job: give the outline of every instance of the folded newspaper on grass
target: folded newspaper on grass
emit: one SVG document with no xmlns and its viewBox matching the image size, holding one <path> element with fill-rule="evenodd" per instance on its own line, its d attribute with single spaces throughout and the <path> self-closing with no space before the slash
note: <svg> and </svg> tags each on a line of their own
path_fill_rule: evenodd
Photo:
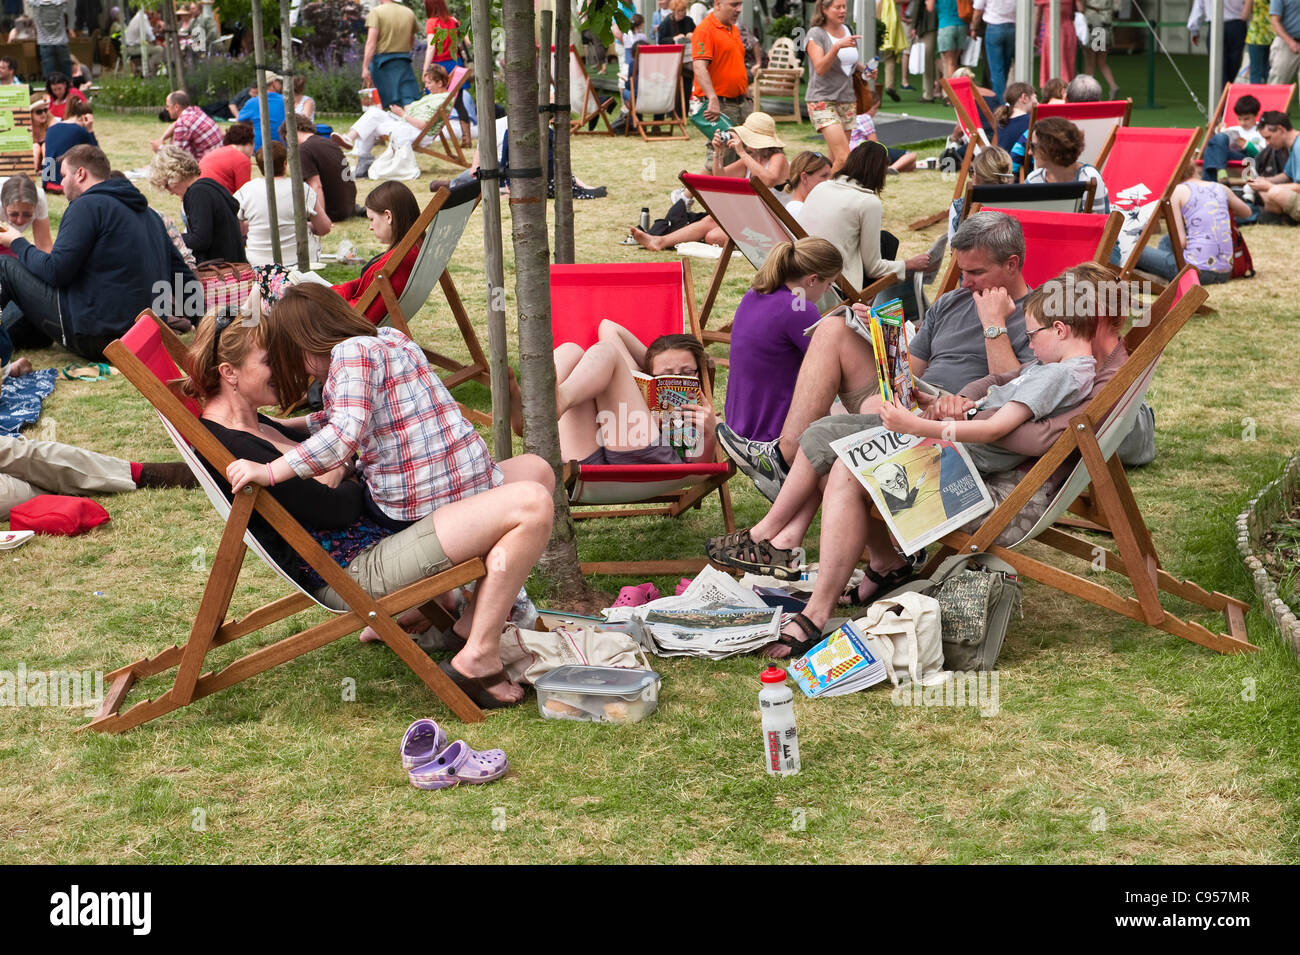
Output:
<svg viewBox="0 0 1300 955">
<path fill-rule="evenodd" d="M 789 673 L 806 696 L 816 698 L 843 695 L 865 689 L 887 679 L 885 664 L 871 652 L 867 638 L 852 621 L 848 621 L 789 666 Z"/>
<path fill-rule="evenodd" d="M 964 448 L 959 443 L 896 433 L 879 426 L 831 442 L 831 447 L 868 492 L 902 551 L 909 555 L 994 508 L 992 498 Z"/>
<path fill-rule="evenodd" d="M 603 612 L 609 624 L 633 623 L 633 635 L 649 650 L 660 656 L 694 656 L 719 659 L 754 651 L 776 640 L 780 632 L 782 617 L 780 610 L 766 605 L 751 589 L 741 586 L 730 575 L 706 566 L 682 594 L 664 597 L 637 607 L 610 607 Z"/>
</svg>

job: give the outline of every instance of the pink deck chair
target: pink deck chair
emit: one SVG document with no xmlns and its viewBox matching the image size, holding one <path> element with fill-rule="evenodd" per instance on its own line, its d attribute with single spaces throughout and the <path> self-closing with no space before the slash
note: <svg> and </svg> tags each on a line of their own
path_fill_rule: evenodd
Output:
<svg viewBox="0 0 1300 955">
<path fill-rule="evenodd" d="M 1087 213 L 1067 213 L 1011 208 L 987 208 L 980 211 L 1001 212 L 1018 220 L 1024 233 L 1026 252 L 1022 271 L 1026 282 L 1032 289 L 1058 275 L 1065 269 L 1089 261 L 1107 264 L 1122 222 L 1122 216 L 1116 212 L 1106 215 Z M 940 294 L 955 288 L 959 279 L 959 273 L 954 256 L 940 288 Z"/>
<path fill-rule="evenodd" d="M 1203 151 L 1208 140 L 1214 133 L 1219 123 L 1227 121 L 1231 125 L 1235 120 L 1234 109 L 1238 100 L 1244 95 L 1253 95 L 1259 101 L 1261 113 L 1272 110 L 1288 113 L 1291 101 L 1295 94 L 1296 84 L 1266 84 L 1228 83 L 1224 88 L 1212 117 L 1207 125 L 1198 147 L 1198 152 Z"/>
<path fill-rule="evenodd" d="M 551 302 L 554 345 L 572 342 L 586 349 L 596 341 L 600 321 L 609 317 L 630 330 L 646 345 L 661 335 L 687 333 L 699 337 L 689 262 L 635 263 L 551 266 Z M 666 465 L 580 465 L 577 461 L 566 464 L 564 477 L 575 519 L 645 516 L 677 516 L 690 507 L 698 507 L 706 496 L 717 490 L 727 531 L 736 529 L 727 482 L 736 471 L 718 452 L 718 460 Z M 665 575 L 694 574 L 708 562 L 701 558 L 690 560 L 583 562 L 582 572 L 596 574 Z M 712 389 L 707 375 L 703 385 L 706 402 L 712 402 Z M 646 505 L 634 507 L 615 507 L 611 505 Z"/>
<path fill-rule="evenodd" d="M 970 165 L 976 155 L 984 148 L 991 145 L 990 133 L 996 130 L 996 124 L 987 104 L 977 92 L 971 80 L 965 76 L 939 80 L 955 112 L 958 124 L 966 138 L 966 146 L 956 179 L 952 199 L 956 200 L 964 195 Z M 909 231 L 923 229 L 943 221 L 947 216 L 951 202 L 941 210 L 931 215 L 908 224 Z"/>
<path fill-rule="evenodd" d="M 1036 105 L 1032 108 L 1029 129 L 1031 133 L 1033 126 L 1039 119 L 1054 116 L 1064 118 L 1075 124 L 1084 133 L 1085 145 L 1079 159 L 1097 167 L 1101 166 L 1112 144 L 1114 129 L 1129 124 L 1132 106 L 1132 99 L 1109 101 Z M 1022 176 L 1026 173 L 1029 163 L 1022 165 Z"/>
<path fill-rule="evenodd" d="M 1191 157 L 1201 134 L 1201 129 L 1155 128 L 1125 126 L 1115 129 L 1113 144 L 1100 171 L 1107 190 L 1111 207 L 1124 213 L 1128 225 L 1140 232 L 1121 265 L 1121 275 L 1131 275 L 1143 250 L 1163 221 L 1170 236 L 1177 264 L 1180 271 L 1185 262 L 1169 199 L 1180 178 L 1181 172 Z"/>
</svg>

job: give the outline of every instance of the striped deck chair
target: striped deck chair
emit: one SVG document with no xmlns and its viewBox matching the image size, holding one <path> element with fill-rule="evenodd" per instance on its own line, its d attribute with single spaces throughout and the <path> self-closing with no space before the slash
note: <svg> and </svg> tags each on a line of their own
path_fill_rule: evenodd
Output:
<svg viewBox="0 0 1300 955">
<path fill-rule="evenodd" d="M 551 265 L 551 309 L 554 344 L 573 342 L 585 348 L 596 342 L 600 320 L 612 317 L 647 344 L 661 335 L 687 333 L 700 337 L 688 261 L 638 264 Z M 565 464 L 564 479 L 575 519 L 614 518 L 654 515 L 675 517 L 691 507 L 699 507 L 705 497 L 717 490 L 727 533 L 736 529 L 727 482 L 736 470 L 718 451 L 716 460 L 691 463 L 624 466 Z M 582 573 L 599 574 L 664 575 L 695 574 L 708 562 L 704 558 L 685 560 L 619 561 L 582 563 Z M 712 403 L 712 390 L 707 374 L 703 383 L 705 401 Z"/>
<path fill-rule="evenodd" d="M 707 322 L 731 261 L 733 251 L 738 250 L 755 270 L 760 269 L 775 245 L 806 237 L 806 233 L 769 189 L 760 181 L 735 177 L 720 177 L 682 172 L 678 178 L 728 237 L 699 313 L 699 323 L 704 344 L 720 342 L 730 346 L 730 323 L 718 330 L 707 329 Z M 837 279 L 837 292 L 846 302 L 871 301 L 880 292 L 899 281 L 892 275 L 877 280 L 862 290 L 857 289 L 841 274 Z"/>
<path fill-rule="evenodd" d="M 1112 380 L 1071 419 L 1070 426 L 1024 476 L 1010 496 L 983 520 L 974 534 L 961 531 L 947 535 L 922 576 L 932 573 L 944 557 L 954 553 L 991 553 L 1010 563 L 1023 577 L 1224 654 L 1257 650 L 1247 639 L 1245 621 L 1246 603 L 1223 594 L 1208 592 L 1190 580 L 1179 580 L 1162 568 L 1151 537 L 1116 451 L 1131 428 L 1164 349 L 1206 297 L 1205 289 L 1180 277 L 1149 307 L 1146 324 L 1140 323 L 1124 338 L 1131 354 Z M 1090 577 L 1081 577 L 1025 554 L 1020 548 L 1031 540 L 1083 560 L 1125 579 L 1135 592 L 1131 598 Z M 1109 550 L 1052 526 L 1068 512 L 1091 483 L 1092 512 L 1113 535 L 1116 549 Z M 1043 487 L 1057 487 L 1043 516 L 1006 547 L 995 543 L 1027 502 Z M 1161 591 L 1223 615 L 1228 632 L 1215 633 L 1200 624 L 1178 618 L 1161 602 Z"/>
<path fill-rule="evenodd" d="M 464 723 L 483 720 L 481 711 L 391 618 L 416 605 L 433 612 L 435 596 L 485 576 L 483 561 L 476 558 L 378 599 L 369 596 L 326 552 L 316 540 L 263 487 L 246 488 L 232 501 L 204 465 L 205 459 L 223 474 L 233 455 L 198 421 L 199 406 L 191 399 L 183 400 L 168 387 L 181 376 L 177 366 L 186 348 L 157 316 L 145 311 L 129 331 L 105 349 L 105 355 L 154 407 L 167 433 L 226 526 L 187 642 L 119 668 L 105 677 L 111 687 L 93 721 L 80 728 L 117 734 L 152 720 L 369 626 Z M 254 513 L 260 515 L 315 572 L 347 602 L 349 609 L 341 612 L 323 606 L 275 561 L 248 528 Z M 209 651 L 317 606 L 330 611 L 332 618 L 246 655 L 215 672 L 202 672 Z M 292 592 L 236 620 L 226 618 L 247 549 L 259 555 L 289 586 Z M 161 695 L 119 712 L 136 681 L 177 669 L 174 685 Z"/>
</svg>

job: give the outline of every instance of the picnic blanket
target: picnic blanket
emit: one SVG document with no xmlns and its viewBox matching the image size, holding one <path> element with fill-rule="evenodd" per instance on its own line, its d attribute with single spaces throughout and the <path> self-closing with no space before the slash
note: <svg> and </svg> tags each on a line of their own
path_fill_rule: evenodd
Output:
<svg viewBox="0 0 1300 955">
<path fill-rule="evenodd" d="M 0 435 L 16 436 L 23 426 L 38 421 L 41 414 L 43 399 L 53 392 L 58 371 L 52 368 L 33 372 L 17 378 L 5 378 L 0 396 Z"/>
</svg>

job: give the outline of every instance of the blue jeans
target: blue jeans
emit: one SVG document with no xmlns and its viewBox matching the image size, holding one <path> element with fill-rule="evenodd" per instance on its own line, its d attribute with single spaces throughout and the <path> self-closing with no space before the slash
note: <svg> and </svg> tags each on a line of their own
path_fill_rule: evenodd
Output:
<svg viewBox="0 0 1300 955">
<path fill-rule="evenodd" d="M 1148 245 L 1142 252 L 1136 265 L 1139 270 L 1150 273 L 1166 281 L 1172 281 L 1177 274 L 1178 268 L 1169 236 L 1165 234 L 1154 249 Z M 1214 272 L 1197 269 L 1201 285 L 1217 284 L 1227 282 L 1231 277 L 1231 272 Z"/>
<path fill-rule="evenodd" d="M 1255 84 L 1262 84 L 1267 82 L 1269 69 L 1269 58 L 1270 44 L 1247 44 L 1247 49 L 1250 65 L 1250 83 Z"/>
<path fill-rule="evenodd" d="M 72 72 L 71 61 L 68 44 L 39 46 L 39 56 L 43 75 L 48 77 L 52 72 L 60 72 L 69 77 Z"/>
<path fill-rule="evenodd" d="M 1246 156 L 1243 152 L 1229 147 L 1229 140 L 1226 133 L 1216 133 L 1208 140 L 1202 156 L 1204 161 L 1202 178 L 1209 181 L 1215 181 L 1217 177 L 1217 171 L 1226 168 L 1229 160 L 1241 160 Z"/>
<path fill-rule="evenodd" d="M 1000 102 L 1003 99 L 1009 70 L 1014 55 L 1016 23 L 1007 24 L 990 24 L 986 26 L 984 38 L 984 47 L 988 61 L 991 87 Z"/>
</svg>

